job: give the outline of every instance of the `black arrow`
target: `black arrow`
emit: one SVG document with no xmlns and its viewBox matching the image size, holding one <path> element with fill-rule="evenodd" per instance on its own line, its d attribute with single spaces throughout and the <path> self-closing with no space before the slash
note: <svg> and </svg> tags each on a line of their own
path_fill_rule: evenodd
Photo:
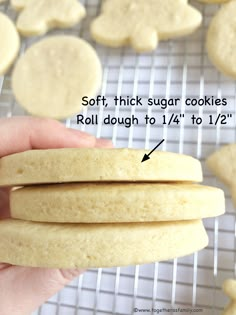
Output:
<svg viewBox="0 0 236 315">
<path fill-rule="evenodd" d="M 150 155 L 165 141 L 164 139 L 159 143 L 158 144 L 149 154 L 144 154 L 143 158 L 141 162 L 141 163 L 146 161 L 150 159 Z"/>
</svg>

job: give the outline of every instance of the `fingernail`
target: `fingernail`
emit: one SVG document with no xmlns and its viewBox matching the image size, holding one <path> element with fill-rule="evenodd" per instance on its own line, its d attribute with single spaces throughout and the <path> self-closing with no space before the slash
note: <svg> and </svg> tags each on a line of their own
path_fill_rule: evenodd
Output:
<svg viewBox="0 0 236 315">
<path fill-rule="evenodd" d="M 96 143 L 95 146 L 97 147 L 112 148 L 113 146 L 113 145 L 112 141 L 107 139 L 103 139 L 99 138 L 100 139 L 96 139 Z"/>
</svg>

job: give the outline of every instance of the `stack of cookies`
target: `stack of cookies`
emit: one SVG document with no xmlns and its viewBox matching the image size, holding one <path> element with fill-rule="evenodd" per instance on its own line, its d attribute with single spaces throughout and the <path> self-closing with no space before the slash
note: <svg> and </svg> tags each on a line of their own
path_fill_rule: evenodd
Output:
<svg viewBox="0 0 236 315">
<path fill-rule="evenodd" d="M 11 219 L 0 221 L 0 261 L 22 266 L 69 268 L 107 267 L 146 263 L 174 258 L 192 253 L 205 247 L 209 241 L 201 219 L 220 215 L 224 213 L 224 194 L 220 189 L 196 184 L 202 180 L 202 172 L 200 162 L 192 157 L 168 152 L 154 152 L 148 161 L 140 163 L 146 151 L 141 150 L 119 149 L 82 149 L 67 149 L 33 150 L 4 157 L 0 161 L 0 186 L 23 187 L 13 188 L 10 197 Z"/>
</svg>

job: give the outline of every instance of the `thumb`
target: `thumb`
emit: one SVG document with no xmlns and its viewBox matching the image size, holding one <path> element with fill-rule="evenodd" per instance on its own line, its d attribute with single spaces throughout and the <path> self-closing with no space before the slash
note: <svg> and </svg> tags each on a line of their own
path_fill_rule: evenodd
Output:
<svg viewBox="0 0 236 315">
<path fill-rule="evenodd" d="M 5 265 L 4 268 L 0 266 L 0 305 L 1 303 L 0 315 L 27 315 L 35 310 L 49 298 L 59 291 L 61 289 L 68 283 L 81 274 L 85 270 L 74 270 L 54 269 L 34 268 L 30 268 L 15 266 L 11 266 Z"/>
</svg>

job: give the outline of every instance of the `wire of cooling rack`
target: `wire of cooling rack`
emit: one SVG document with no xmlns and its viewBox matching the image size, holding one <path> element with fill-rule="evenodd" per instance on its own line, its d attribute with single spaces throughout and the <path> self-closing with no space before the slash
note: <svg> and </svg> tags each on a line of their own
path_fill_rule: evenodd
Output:
<svg viewBox="0 0 236 315">
<path fill-rule="evenodd" d="M 211 109 L 200 108 L 186 108 L 184 101 L 188 97 L 202 97 L 209 94 L 220 97 L 227 97 L 230 103 L 228 111 L 233 113 L 236 120 L 236 87 L 235 83 L 220 75 L 209 62 L 206 55 L 204 42 L 207 26 L 211 17 L 216 10 L 216 6 L 207 6 L 191 1 L 203 12 L 204 22 L 200 30 L 188 38 L 160 43 L 158 49 L 151 54 L 137 55 L 130 48 L 112 49 L 100 46 L 91 41 L 88 29 L 91 19 L 98 14 L 100 6 L 99 0 L 83 0 L 87 10 L 87 19 L 74 29 L 66 32 L 78 35 L 90 41 L 97 51 L 103 64 L 103 78 L 101 92 L 110 102 L 113 96 L 132 96 L 173 98 L 181 97 L 180 107 L 174 110 L 167 108 L 164 114 L 168 116 L 173 112 L 186 114 L 180 126 L 154 125 L 155 126 L 141 124 L 127 128 L 118 125 L 112 126 L 101 124 L 105 115 L 111 114 L 115 117 L 134 116 L 140 117 L 146 114 L 157 117 L 164 112 L 155 107 L 142 108 L 101 107 L 84 109 L 83 115 L 89 117 L 93 114 L 98 114 L 99 124 L 95 126 L 82 126 L 81 129 L 100 137 L 110 138 L 117 147 L 151 148 L 158 139 L 165 139 L 162 149 L 193 155 L 202 161 L 206 184 L 215 185 L 225 189 L 206 169 L 204 162 L 206 157 L 217 148 L 226 143 L 236 141 L 236 121 L 226 126 L 213 127 L 206 125 L 192 126 L 187 119 L 188 115 L 195 114 L 201 117 L 213 113 Z M 227 214 L 220 218 L 204 220 L 210 240 L 209 247 L 192 255 L 170 261 L 146 265 L 89 270 L 48 301 L 36 311 L 34 315 L 86 315 L 105 314 L 130 315 L 136 313 L 135 309 L 146 309 L 169 308 L 173 306 L 203 308 L 203 314 L 220 314 L 226 300 L 221 291 L 221 286 L 224 279 L 236 275 L 236 223 L 234 211 L 228 191 L 226 191 Z M 15 103 L 10 86 L 10 77 L 0 78 L 0 117 L 7 117 L 26 113 Z M 0 8 L 14 19 L 16 15 L 7 3 Z M 77 128 L 75 116 L 65 121 L 67 127 Z M 22 41 L 21 53 L 31 44 L 31 40 Z M 219 106 L 216 113 L 220 113 Z"/>
</svg>

